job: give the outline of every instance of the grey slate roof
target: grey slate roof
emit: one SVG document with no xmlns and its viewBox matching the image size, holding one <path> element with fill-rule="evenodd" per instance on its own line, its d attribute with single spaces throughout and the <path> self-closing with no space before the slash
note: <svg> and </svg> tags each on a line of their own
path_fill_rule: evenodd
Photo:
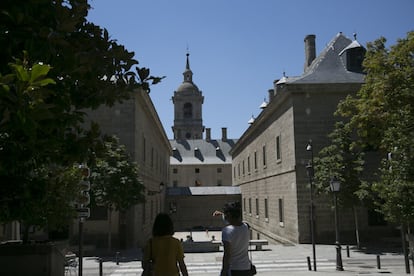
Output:
<svg viewBox="0 0 414 276">
<path fill-rule="evenodd" d="M 360 73 L 351 72 L 346 69 L 345 58 L 347 58 L 343 54 L 344 50 L 356 47 L 362 47 L 357 41 L 353 41 L 345 37 L 342 33 L 338 33 L 331 41 L 321 53 L 320 55 L 315 58 L 312 63 L 302 76 L 299 77 L 287 78 L 286 83 L 364 83 L 364 74 Z"/>
<path fill-rule="evenodd" d="M 240 187 L 236 186 L 211 186 L 209 187 L 169 187 L 167 190 L 167 195 L 172 196 L 188 196 L 193 195 L 191 196 L 222 195 L 234 195 L 241 194 Z"/>
<path fill-rule="evenodd" d="M 213 140 L 208 141 L 201 139 L 197 139 L 195 140 L 170 140 L 171 147 L 173 150 L 172 156 L 170 158 L 170 164 L 172 165 L 211 164 L 231 164 L 232 159 L 229 152 L 234 145 L 237 141 L 237 139 L 227 139 L 226 141 L 220 140 Z"/>
</svg>

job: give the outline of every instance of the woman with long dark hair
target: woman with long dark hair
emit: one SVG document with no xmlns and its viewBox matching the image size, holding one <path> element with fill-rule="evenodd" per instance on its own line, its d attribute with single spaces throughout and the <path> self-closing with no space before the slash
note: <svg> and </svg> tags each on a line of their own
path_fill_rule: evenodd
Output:
<svg viewBox="0 0 414 276">
<path fill-rule="evenodd" d="M 143 275 L 168 276 L 180 276 L 180 270 L 183 276 L 188 276 L 187 269 L 184 260 L 184 253 L 182 245 L 180 241 L 173 237 L 174 231 L 173 223 L 169 215 L 165 213 L 161 213 L 156 216 L 153 226 L 152 233 L 152 238 L 147 243 L 144 249 L 144 254 L 142 264 L 144 271 Z M 146 274 L 152 265 L 153 274 Z"/>
</svg>

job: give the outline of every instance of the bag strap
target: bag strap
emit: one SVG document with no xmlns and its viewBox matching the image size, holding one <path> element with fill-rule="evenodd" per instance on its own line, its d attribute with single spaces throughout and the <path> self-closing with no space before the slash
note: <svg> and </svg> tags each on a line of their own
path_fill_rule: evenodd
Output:
<svg viewBox="0 0 414 276">
<path fill-rule="evenodd" d="M 250 257 L 250 259 L 249 257 L 251 264 L 252 262 L 252 254 L 250 242 L 250 226 L 247 222 L 243 222 L 247 225 L 249 233 L 249 242 L 248 249 Z"/>
<path fill-rule="evenodd" d="M 252 262 L 252 252 L 250 242 L 249 240 L 249 248 L 250 260 L 251 264 Z"/>
</svg>

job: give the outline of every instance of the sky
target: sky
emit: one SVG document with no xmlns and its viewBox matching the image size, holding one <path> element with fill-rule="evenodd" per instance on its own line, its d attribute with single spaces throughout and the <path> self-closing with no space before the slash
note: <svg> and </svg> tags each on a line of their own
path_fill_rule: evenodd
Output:
<svg viewBox="0 0 414 276">
<path fill-rule="evenodd" d="M 273 81 L 281 78 L 284 73 L 288 76 L 298 76 L 303 73 L 304 61 L 304 37 L 309 34 L 316 34 L 316 50 L 317 56 L 340 31 L 351 40 L 356 32 L 358 42 L 364 45 L 381 37 L 386 37 L 388 46 L 395 44 L 399 38 L 405 38 L 408 31 L 414 31 L 414 0 L 288 0 L 158 0 L 90 0 L 91 7 L 87 19 L 99 26 L 108 30 L 110 37 L 134 53 L 140 67 L 148 67 L 152 76 L 165 76 L 161 83 L 151 87 L 150 95 L 169 140 L 173 138 L 172 128 L 174 117 L 174 107 L 171 99 L 173 94 L 183 81 L 187 51 L 190 55 L 190 67 L 193 73 L 193 81 L 202 92 L 204 97 L 203 111 L 203 125 L 211 130 L 212 139 L 221 139 L 221 128 L 226 126 L 228 138 L 238 139 L 249 126 L 248 121 L 252 116 L 257 117 L 261 111 L 259 107 L 268 97 L 268 90 L 273 88 Z"/>
</svg>

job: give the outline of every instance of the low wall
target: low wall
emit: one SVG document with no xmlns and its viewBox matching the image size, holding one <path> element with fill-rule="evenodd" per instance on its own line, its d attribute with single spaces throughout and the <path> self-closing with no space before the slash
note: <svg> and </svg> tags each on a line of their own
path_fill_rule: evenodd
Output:
<svg viewBox="0 0 414 276">
<path fill-rule="evenodd" d="M 187 241 L 182 243 L 183 247 L 185 253 L 198 253 L 211 252 L 215 252 L 219 251 L 219 248 L 220 244 L 211 242 L 212 241 L 203 241 L 195 242 Z"/>
<path fill-rule="evenodd" d="M 6 244 L 8 243 L 0 245 L 0 261 L 1 273 L 2 275 L 25 276 L 29 275 L 34 276 L 64 276 L 64 255 L 59 251 L 55 245 L 51 244 L 30 244 L 26 245 L 20 244 Z"/>
</svg>

